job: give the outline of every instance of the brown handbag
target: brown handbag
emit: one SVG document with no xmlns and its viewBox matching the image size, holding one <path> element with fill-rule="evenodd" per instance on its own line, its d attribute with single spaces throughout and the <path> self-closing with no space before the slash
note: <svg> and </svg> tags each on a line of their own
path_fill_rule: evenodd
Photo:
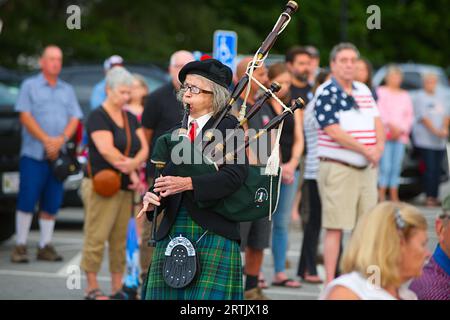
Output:
<svg viewBox="0 0 450 320">
<path fill-rule="evenodd" d="M 121 180 L 122 174 L 112 169 L 105 169 L 101 170 L 92 176 L 92 171 L 90 161 L 88 161 L 88 169 L 89 175 L 92 180 L 93 186 L 94 191 L 98 194 L 104 197 L 110 197 L 116 194 L 120 190 L 121 184 Z M 126 134 L 127 142 L 126 149 L 124 155 L 128 157 L 131 147 L 131 134 L 127 116 L 125 112 L 122 112 Z"/>
</svg>

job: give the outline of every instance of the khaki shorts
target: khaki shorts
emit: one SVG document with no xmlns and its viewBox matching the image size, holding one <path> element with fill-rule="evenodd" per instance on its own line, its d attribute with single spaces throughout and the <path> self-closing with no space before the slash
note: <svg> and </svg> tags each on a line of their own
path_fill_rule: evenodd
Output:
<svg viewBox="0 0 450 320">
<path fill-rule="evenodd" d="M 126 238 L 128 223 L 132 215 L 132 192 L 122 190 L 111 197 L 103 197 L 97 194 L 93 189 L 91 179 L 86 178 L 82 180 L 81 190 L 85 211 L 84 234 L 84 240 L 82 256 L 81 267 L 84 271 L 98 273 L 100 269 L 103 257 L 106 242 L 108 242 L 109 258 L 109 266 L 110 272 L 121 273 L 125 271 Z"/>
<path fill-rule="evenodd" d="M 338 163 L 321 161 L 319 166 L 318 185 L 322 206 L 322 227 L 328 229 L 353 230 L 360 216 L 366 213 L 376 205 L 377 201 L 377 169 L 369 167 L 362 170 L 355 169 Z"/>
</svg>

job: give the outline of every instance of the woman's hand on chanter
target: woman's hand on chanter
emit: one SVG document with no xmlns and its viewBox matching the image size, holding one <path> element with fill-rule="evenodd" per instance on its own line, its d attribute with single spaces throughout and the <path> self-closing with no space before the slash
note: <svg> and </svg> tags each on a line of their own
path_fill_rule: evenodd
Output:
<svg viewBox="0 0 450 320">
<path fill-rule="evenodd" d="M 160 200 L 162 199 L 155 194 L 151 192 L 147 192 L 144 196 L 143 201 L 143 207 L 139 213 L 138 212 L 137 218 L 140 218 L 146 211 L 150 211 L 154 210 L 155 206 L 159 206 L 161 205 Z"/>
<path fill-rule="evenodd" d="M 190 190 L 193 190 L 192 179 L 189 177 L 167 176 L 163 176 L 165 177 L 160 177 L 155 180 L 154 191 L 159 193 L 162 197 L 166 197 L 175 194 Z"/>
</svg>

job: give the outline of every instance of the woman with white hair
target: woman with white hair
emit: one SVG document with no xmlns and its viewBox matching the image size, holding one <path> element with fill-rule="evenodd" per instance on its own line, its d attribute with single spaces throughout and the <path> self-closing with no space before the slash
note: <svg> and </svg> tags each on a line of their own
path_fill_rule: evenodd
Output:
<svg viewBox="0 0 450 320">
<path fill-rule="evenodd" d="M 227 219 L 209 207 L 200 207 L 199 202 L 220 200 L 237 191 L 246 179 L 248 169 L 247 164 L 227 163 L 216 172 L 189 177 L 179 177 L 173 171 L 178 165 L 167 165 L 161 176 L 155 180 L 154 189 L 144 196 L 144 208 L 152 212 L 156 205 L 165 212 L 156 236 L 157 241 L 143 294 L 144 298 L 150 300 L 166 299 L 193 300 L 238 300 L 243 298 L 242 269 L 239 242 L 239 223 Z M 194 146 L 201 146 L 203 133 L 212 127 L 217 115 L 229 98 L 228 88 L 232 82 L 232 70 L 215 59 L 187 63 L 177 76 L 182 84 L 178 97 L 184 104 L 190 106 L 189 124 L 188 129 L 190 139 Z M 227 129 L 235 128 L 238 123 L 234 116 L 226 116 L 217 127 L 224 137 Z M 181 244 L 187 248 L 192 244 L 194 250 L 185 251 Z"/>
<path fill-rule="evenodd" d="M 111 282 L 113 297 L 119 292 L 122 286 L 122 277 L 125 267 L 125 250 L 127 225 L 132 211 L 132 191 L 140 188 L 140 182 L 137 171 L 148 156 L 148 147 L 141 127 L 135 116 L 123 110 L 124 105 L 129 101 L 131 86 L 133 82 L 133 76 L 123 67 L 117 66 L 110 70 L 106 77 L 106 89 L 107 97 L 101 106 L 92 111 L 87 121 L 86 128 L 88 135 L 89 158 L 86 175 L 81 186 L 83 200 L 85 209 L 84 242 L 81 267 L 87 274 L 87 288 L 85 298 L 92 300 L 109 299 L 100 289 L 97 278 L 103 258 L 105 243 L 108 242 L 109 258 L 109 267 L 111 274 Z"/>
<path fill-rule="evenodd" d="M 421 275 L 423 266 L 430 253 L 427 247 L 427 223 L 425 217 L 414 207 L 405 203 L 389 202 L 381 202 L 370 212 L 364 215 L 358 223 L 343 256 L 342 267 L 343 275 L 330 282 L 321 294 L 320 299 L 335 300 L 417 300 L 417 296 L 407 288 L 409 281 Z"/>
</svg>

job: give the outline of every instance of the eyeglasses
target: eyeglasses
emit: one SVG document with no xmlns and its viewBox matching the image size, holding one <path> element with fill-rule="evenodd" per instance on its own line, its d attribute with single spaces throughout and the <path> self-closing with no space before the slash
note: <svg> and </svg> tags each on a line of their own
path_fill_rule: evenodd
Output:
<svg viewBox="0 0 450 320">
<path fill-rule="evenodd" d="M 212 93 L 214 92 L 202 89 L 201 89 L 193 85 L 185 84 L 184 83 L 181 87 L 181 89 L 186 91 L 188 90 L 193 94 L 198 94 L 202 93 L 209 94 L 214 94 Z"/>
</svg>

